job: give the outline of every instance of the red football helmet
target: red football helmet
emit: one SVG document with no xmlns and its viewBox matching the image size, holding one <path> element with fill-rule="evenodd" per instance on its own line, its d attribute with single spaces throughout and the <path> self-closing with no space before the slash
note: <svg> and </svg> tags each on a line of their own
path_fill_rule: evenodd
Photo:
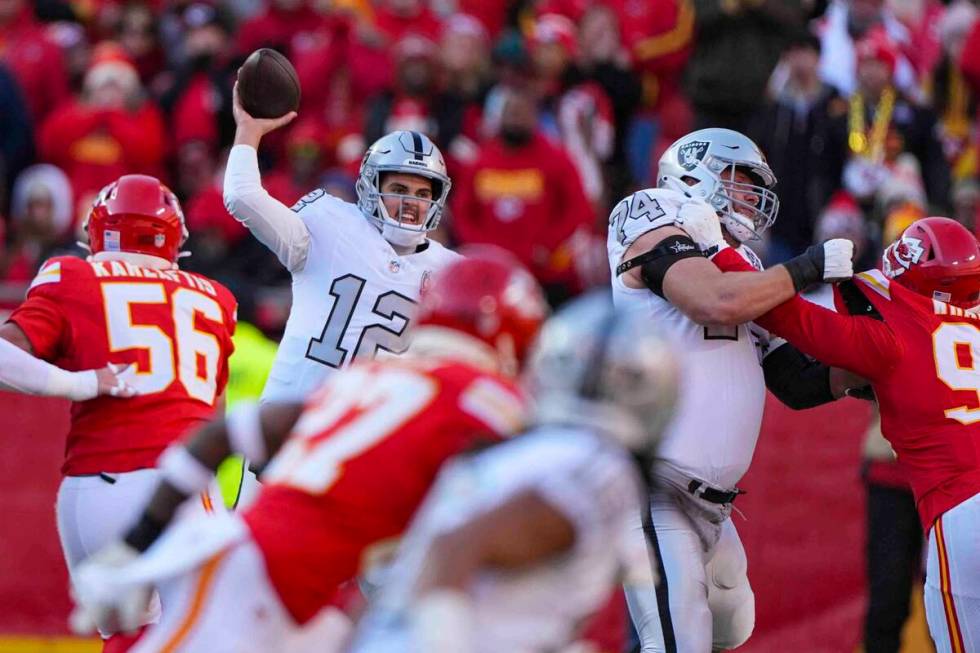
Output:
<svg viewBox="0 0 980 653">
<path fill-rule="evenodd" d="M 980 304 L 980 246 L 972 233 L 956 221 L 943 217 L 927 217 L 914 222 L 884 251 L 882 268 L 885 275 L 913 291 L 930 298 L 946 302 L 965 309 L 972 308 Z"/>
<path fill-rule="evenodd" d="M 510 254 L 491 245 L 464 249 L 466 257 L 447 266 L 436 273 L 423 288 L 416 323 L 419 327 L 427 325 L 444 327 L 465 333 L 490 345 L 501 357 L 503 363 L 522 364 L 539 329 L 549 311 L 542 289 L 530 273 Z"/>
<path fill-rule="evenodd" d="M 154 177 L 145 175 L 125 175 L 102 189 L 83 226 L 88 235 L 88 243 L 91 253 L 121 251 L 155 256 L 173 262 L 177 260 L 180 248 L 188 237 L 183 213 L 176 197 L 171 190 Z"/>
</svg>

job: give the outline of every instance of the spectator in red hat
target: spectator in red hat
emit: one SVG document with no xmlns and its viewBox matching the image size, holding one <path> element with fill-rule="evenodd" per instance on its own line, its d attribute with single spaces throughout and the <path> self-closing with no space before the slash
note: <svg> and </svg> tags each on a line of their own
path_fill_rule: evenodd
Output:
<svg viewBox="0 0 980 653">
<path fill-rule="evenodd" d="M 394 64 L 391 47 L 411 35 L 423 37 L 431 42 L 437 42 L 441 34 L 441 21 L 429 8 L 426 0 L 378 0 L 373 21 L 360 21 L 351 39 L 347 63 L 351 80 L 352 95 L 355 103 L 361 103 L 390 87 L 394 76 Z"/>
<path fill-rule="evenodd" d="M 10 70 L 20 85 L 35 124 L 40 124 L 55 107 L 68 97 L 69 90 L 64 59 L 57 45 L 48 38 L 42 26 L 34 20 L 31 4 L 22 0 L 4 0 L 0 5 L 0 59 Z"/>
<path fill-rule="evenodd" d="M 577 267 L 583 260 L 579 258 L 578 243 L 594 231 L 594 212 L 568 154 L 542 134 L 537 124 L 537 99 L 527 90 L 508 89 L 504 98 L 498 134 L 482 144 L 474 164 L 458 176 L 453 191 L 451 231 L 460 244 L 487 243 L 500 246 L 516 255 L 535 275 L 545 287 L 551 302 L 557 304 L 581 291 L 585 283 Z"/>
<path fill-rule="evenodd" d="M 119 47 L 111 43 L 105 43 L 95 50 L 81 93 L 63 104 L 51 114 L 41 126 L 38 145 L 42 159 L 63 168 L 72 183 L 76 204 L 76 216 L 87 210 L 94 196 L 102 187 L 123 174 L 138 173 L 162 176 L 166 142 L 163 118 L 155 104 L 144 97 L 137 72 Z"/>
</svg>

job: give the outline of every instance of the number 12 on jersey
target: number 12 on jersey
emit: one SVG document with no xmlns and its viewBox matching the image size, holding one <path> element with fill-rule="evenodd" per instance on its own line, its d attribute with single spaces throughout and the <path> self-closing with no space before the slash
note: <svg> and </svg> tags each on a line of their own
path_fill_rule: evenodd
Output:
<svg viewBox="0 0 980 653">
<path fill-rule="evenodd" d="M 335 300 L 320 336 L 311 339 L 307 349 L 306 357 L 334 368 L 341 368 L 348 359 L 349 350 L 341 345 L 360 302 L 367 280 L 352 274 L 347 274 L 334 280 L 329 291 Z M 403 336 L 415 311 L 415 301 L 395 291 L 389 291 L 379 295 L 370 310 L 372 316 L 385 319 L 385 323 L 374 323 L 363 328 L 354 347 L 354 358 L 373 358 L 379 349 L 395 353 L 402 353 L 406 347 Z M 360 310 L 366 310 L 365 304 Z"/>
</svg>

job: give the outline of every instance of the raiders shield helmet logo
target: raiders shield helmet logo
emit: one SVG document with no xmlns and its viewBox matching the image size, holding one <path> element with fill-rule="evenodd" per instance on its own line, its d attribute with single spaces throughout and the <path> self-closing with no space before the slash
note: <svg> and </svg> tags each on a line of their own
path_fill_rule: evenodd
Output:
<svg viewBox="0 0 980 653">
<path fill-rule="evenodd" d="M 678 153 L 679 164 L 686 170 L 690 171 L 694 169 L 700 161 L 704 158 L 710 143 L 703 141 L 694 141 L 684 145 L 679 148 Z"/>
</svg>

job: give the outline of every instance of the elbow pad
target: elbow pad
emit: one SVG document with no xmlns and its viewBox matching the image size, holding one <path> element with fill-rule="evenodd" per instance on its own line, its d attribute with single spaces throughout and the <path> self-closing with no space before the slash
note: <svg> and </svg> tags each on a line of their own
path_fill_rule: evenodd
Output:
<svg viewBox="0 0 980 653">
<path fill-rule="evenodd" d="M 795 410 L 810 408 L 834 401 L 830 385 L 830 368 L 810 359 L 790 344 L 786 343 L 767 354 L 762 363 L 766 386 L 782 403 Z"/>
<path fill-rule="evenodd" d="M 686 236 L 673 235 L 666 238 L 649 251 L 622 263 L 616 269 L 617 276 L 637 266 L 641 267 L 641 278 L 646 287 L 659 296 L 664 298 L 663 289 L 663 283 L 667 270 L 677 262 L 686 258 L 696 257 L 703 258 L 703 254 L 693 240 Z"/>
</svg>

